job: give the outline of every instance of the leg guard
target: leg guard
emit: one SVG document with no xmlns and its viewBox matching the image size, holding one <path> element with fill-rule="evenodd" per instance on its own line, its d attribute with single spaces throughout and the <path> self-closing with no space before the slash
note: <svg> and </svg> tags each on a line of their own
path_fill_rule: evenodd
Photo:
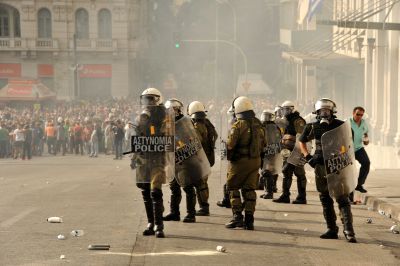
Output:
<svg viewBox="0 0 400 266">
<path fill-rule="evenodd" d="M 153 203 L 153 209 L 155 225 L 155 229 L 156 237 L 164 237 L 163 228 L 164 230 L 163 219 L 163 213 L 164 209 L 163 204 L 163 195 L 162 190 L 158 189 L 152 189 L 151 192 L 151 196 Z"/>
<path fill-rule="evenodd" d="M 240 190 L 233 190 L 229 192 L 230 197 L 230 201 L 232 208 L 233 213 L 241 213 L 243 208 L 241 199 L 241 195 L 239 191 Z"/>
<path fill-rule="evenodd" d="M 352 243 L 356 243 L 357 241 L 355 237 L 355 233 L 353 227 L 353 218 L 351 210 L 351 206 L 350 206 L 348 197 L 344 197 L 337 199 L 337 203 L 338 202 L 344 228 L 343 232 L 347 240 Z"/>
<path fill-rule="evenodd" d="M 251 213 L 252 215 L 255 211 L 256 202 L 256 198 L 257 196 L 255 191 L 253 190 L 242 189 L 242 193 L 244 201 L 244 209 L 246 213 Z"/>
<path fill-rule="evenodd" d="M 334 208 L 334 203 L 332 199 L 329 195 L 330 194 L 320 194 L 320 199 L 323 209 L 323 214 L 327 225 L 328 231 L 323 235 L 321 235 L 321 238 L 337 239 L 338 237 L 337 238 L 338 226 L 337 228 L 336 223 L 337 217 Z"/>
<path fill-rule="evenodd" d="M 195 215 L 196 211 L 195 210 L 196 200 L 196 196 L 195 191 L 193 186 L 187 186 L 183 188 L 186 194 L 186 201 L 187 211 L 187 215 L 183 220 L 183 222 L 195 222 Z"/>
<path fill-rule="evenodd" d="M 208 201 L 209 195 L 209 190 L 208 185 L 206 181 L 205 181 L 198 187 L 196 187 L 196 194 L 197 198 L 200 208 L 199 215 L 209 215 L 209 205 Z"/>
<path fill-rule="evenodd" d="M 145 207 L 145 209 L 147 217 L 148 224 L 146 229 L 143 231 L 143 235 L 147 236 L 148 235 L 153 235 L 155 234 L 154 229 L 154 222 L 153 205 L 152 200 L 150 194 L 150 186 L 147 187 L 149 188 L 145 188 L 141 190 Z"/>
<path fill-rule="evenodd" d="M 247 230 L 254 230 L 254 217 L 253 213 L 245 211 L 247 212 L 245 212 L 244 225 L 244 229 Z"/>
</svg>

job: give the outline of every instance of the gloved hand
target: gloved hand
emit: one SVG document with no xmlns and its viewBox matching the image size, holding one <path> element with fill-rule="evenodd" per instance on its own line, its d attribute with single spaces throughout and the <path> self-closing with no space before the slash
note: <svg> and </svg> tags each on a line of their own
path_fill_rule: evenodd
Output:
<svg viewBox="0 0 400 266">
<path fill-rule="evenodd" d="M 136 169 L 137 166 L 136 159 L 133 159 L 132 157 L 130 164 L 130 166 L 132 170 Z"/>
<path fill-rule="evenodd" d="M 309 165 L 313 168 L 315 168 L 315 167 L 317 163 L 317 162 L 312 155 L 308 154 L 305 158 Z"/>
</svg>

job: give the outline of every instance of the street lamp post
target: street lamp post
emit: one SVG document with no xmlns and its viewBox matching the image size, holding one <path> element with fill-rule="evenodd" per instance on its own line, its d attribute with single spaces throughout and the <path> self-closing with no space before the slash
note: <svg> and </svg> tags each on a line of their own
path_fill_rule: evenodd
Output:
<svg viewBox="0 0 400 266">
<path fill-rule="evenodd" d="M 221 5 L 227 5 L 230 9 L 232 13 L 233 21 L 233 43 L 237 43 L 237 13 L 235 8 L 229 0 L 216 0 L 217 3 Z M 236 84 L 236 71 L 237 63 L 236 52 L 236 48 L 234 48 L 233 55 L 233 83 L 234 95 L 233 95 L 235 98 Z M 218 12 L 218 8 L 216 8 L 216 36 L 218 37 Z M 216 47 L 216 58 L 218 53 L 218 49 Z M 218 38 L 217 38 L 216 39 L 218 44 Z M 216 61 L 217 63 L 217 58 Z"/>
</svg>

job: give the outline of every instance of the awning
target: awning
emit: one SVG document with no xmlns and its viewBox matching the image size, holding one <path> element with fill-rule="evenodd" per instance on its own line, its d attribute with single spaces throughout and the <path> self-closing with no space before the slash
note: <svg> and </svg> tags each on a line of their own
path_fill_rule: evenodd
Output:
<svg viewBox="0 0 400 266">
<path fill-rule="evenodd" d="M 291 61 L 297 64 L 307 65 L 322 66 L 342 65 L 345 64 L 359 64 L 360 60 L 356 58 L 347 56 L 332 52 L 321 52 L 317 53 L 317 52 L 312 53 L 292 52 L 282 52 L 282 58 L 288 61 Z"/>
<path fill-rule="evenodd" d="M 21 78 L 19 79 L 9 79 L 7 85 L 0 90 L 0 101 L 40 101 L 50 99 L 56 99 L 56 94 L 37 79 L 27 79 Z"/>
</svg>

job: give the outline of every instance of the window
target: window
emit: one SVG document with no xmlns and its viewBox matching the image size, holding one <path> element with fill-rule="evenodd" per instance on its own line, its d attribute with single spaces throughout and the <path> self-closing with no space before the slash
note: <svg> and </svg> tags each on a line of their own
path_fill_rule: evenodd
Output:
<svg viewBox="0 0 400 266">
<path fill-rule="evenodd" d="M 9 15 L 8 10 L 0 6 L 0 37 L 8 37 L 10 36 L 9 27 Z"/>
<path fill-rule="evenodd" d="M 38 37 L 41 38 L 51 38 L 52 36 L 52 25 L 51 14 L 49 10 L 45 8 L 41 9 L 40 9 L 38 13 Z"/>
<path fill-rule="evenodd" d="M 79 39 L 88 39 L 89 37 L 89 27 L 88 12 L 84 9 L 78 9 L 75 14 L 75 25 L 76 37 Z"/>
<path fill-rule="evenodd" d="M 112 31 L 111 12 L 107 9 L 103 9 L 99 11 L 98 18 L 98 34 L 100 39 L 111 39 L 112 37 Z"/>
</svg>

